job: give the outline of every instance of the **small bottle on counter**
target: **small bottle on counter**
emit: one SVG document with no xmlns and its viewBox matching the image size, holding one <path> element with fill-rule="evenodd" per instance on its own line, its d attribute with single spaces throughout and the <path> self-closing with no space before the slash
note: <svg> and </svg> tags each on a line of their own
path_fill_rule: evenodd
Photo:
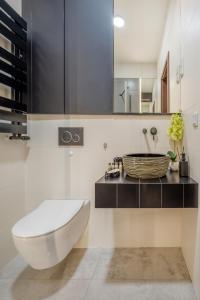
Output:
<svg viewBox="0 0 200 300">
<path fill-rule="evenodd" d="M 107 171 L 113 170 L 112 169 L 112 164 L 110 162 L 108 165 Z"/>
<path fill-rule="evenodd" d="M 120 175 L 123 175 L 123 165 L 121 161 L 119 165 Z"/>
<path fill-rule="evenodd" d="M 184 149 L 183 147 L 183 151 L 181 155 L 181 159 L 179 163 L 179 173 L 180 177 L 188 177 L 189 175 L 189 164 L 187 160 L 186 159 L 186 155 L 184 151 Z"/>
<path fill-rule="evenodd" d="M 117 169 L 118 169 L 118 163 L 116 161 L 114 164 L 114 168 Z"/>
</svg>

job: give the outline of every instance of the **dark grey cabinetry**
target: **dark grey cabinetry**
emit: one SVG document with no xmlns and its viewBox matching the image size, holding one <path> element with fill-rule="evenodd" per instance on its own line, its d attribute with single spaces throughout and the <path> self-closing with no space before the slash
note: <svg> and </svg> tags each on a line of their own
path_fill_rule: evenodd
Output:
<svg viewBox="0 0 200 300">
<path fill-rule="evenodd" d="M 23 17 L 28 21 L 29 43 L 29 90 L 28 94 L 29 102 L 29 113 L 52 114 L 64 114 L 64 23 L 64 0 L 23 0 L 22 3 Z"/>
<path fill-rule="evenodd" d="M 116 208 L 117 206 L 116 194 L 117 190 L 117 185 L 115 184 L 105 185 L 107 184 L 97 184 L 95 188 L 95 207 L 98 208 Z"/>
<path fill-rule="evenodd" d="M 106 179 L 103 177 L 98 180 L 95 184 L 95 207 L 98 208 L 198 208 L 198 183 L 191 178 L 182 178 L 175 172 L 173 173 L 169 173 L 164 177 L 156 179 L 149 179 L 145 180 L 139 179 L 135 179 L 128 177 L 121 177 L 114 179 Z"/>
<path fill-rule="evenodd" d="M 43 114 L 112 114 L 113 82 L 113 0 L 22 0 L 23 6 L 23 16 L 27 20 L 29 27 L 29 79 L 30 87 L 28 95 L 29 101 L 29 112 Z"/>
</svg>

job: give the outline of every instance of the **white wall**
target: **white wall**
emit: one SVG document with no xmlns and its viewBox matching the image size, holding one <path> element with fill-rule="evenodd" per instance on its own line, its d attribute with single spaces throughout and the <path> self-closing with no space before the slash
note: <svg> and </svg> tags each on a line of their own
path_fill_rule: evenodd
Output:
<svg viewBox="0 0 200 300">
<path fill-rule="evenodd" d="M 22 0 L 7 0 L 8 4 L 10 4 L 21 16 L 22 10 Z"/>
<path fill-rule="evenodd" d="M 184 61 L 184 77 L 181 85 L 182 101 L 182 105 L 185 121 L 185 141 L 187 153 L 189 154 L 191 174 L 200 184 L 200 128 L 193 128 L 192 123 L 192 115 L 194 111 L 200 113 L 200 55 L 199 57 L 200 49 L 200 2 L 196 0 L 186 1 L 188 0 L 181 0 L 182 8 L 182 49 Z M 199 210 L 195 209 L 188 210 L 184 210 L 183 221 L 183 241 L 182 243 L 184 256 L 190 271 L 199 300 L 200 298 L 200 219 Z"/>
<path fill-rule="evenodd" d="M 152 63 L 153 64 L 137 63 L 131 63 L 133 64 L 127 63 L 129 64 L 115 64 L 115 69 L 114 74 L 115 72 L 115 78 L 148 78 L 153 79 L 157 78 L 157 65 Z"/>
<path fill-rule="evenodd" d="M 158 72 L 161 74 L 168 49 L 170 52 L 170 74 L 171 80 L 170 91 L 170 104 L 175 103 L 174 109 L 178 110 L 179 104 L 183 111 L 185 122 L 185 145 L 190 161 L 191 176 L 200 183 L 200 160 L 199 156 L 200 150 L 200 130 L 192 127 L 192 113 L 196 111 L 200 113 L 200 104 L 199 100 L 200 90 L 200 61 L 199 57 L 200 45 L 200 39 L 199 35 L 200 29 L 200 6 L 199 1 L 176 0 L 171 2 L 169 9 L 168 20 L 166 28 L 165 36 L 158 66 Z M 200 298 L 200 218 L 198 209 L 186 209 L 183 211 L 182 236 L 182 245 L 183 253 L 193 281 L 199 300 Z M 176 69 L 178 65 L 183 62 L 184 66 L 184 77 L 180 85 L 176 85 Z"/>
<path fill-rule="evenodd" d="M 180 21 L 181 23 L 180 14 L 180 0 L 170 0 L 164 35 L 160 53 L 157 66 L 158 90 L 158 97 L 157 106 L 158 104 L 157 110 L 160 110 L 161 104 L 161 80 L 164 67 L 167 57 L 169 51 L 170 55 L 170 66 L 169 70 L 170 74 L 170 112 L 179 112 L 181 108 L 181 94 L 180 83 L 179 86 L 176 82 L 176 78 L 177 68 L 179 66 L 181 59 L 181 41 L 180 32 L 181 26 Z"/>
<path fill-rule="evenodd" d="M 16 255 L 16 251 L 13 243 L 11 233 L 11 229 L 15 222 L 24 215 L 25 211 L 25 162 L 27 153 L 26 152 L 26 146 L 24 142 L 10 141 L 5 134 L 0 134 L 0 168 L 1 172 L 0 189 L 0 267 L 6 264 L 10 259 Z M 12 0 L 14 1 L 9 1 L 9 3 L 14 5 L 18 12 L 21 12 L 21 1 Z M 8 96 L 7 92 L 0 84 L 0 95 L 4 96 Z M 5 42 L 1 37 L 0 44 L 5 46 Z"/>
<path fill-rule="evenodd" d="M 1 134 L 0 137 L 0 167 L 1 171 L 0 190 L 0 267 L 7 263 L 10 259 L 16 255 L 16 251 L 12 240 L 11 231 L 12 226 L 24 215 L 25 211 L 25 170 L 26 148 L 23 142 L 9 141 L 7 137 Z"/>
<path fill-rule="evenodd" d="M 181 246 L 181 210 L 171 209 L 145 209 L 94 209 L 94 201 L 95 181 L 101 177 L 104 173 L 108 163 L 116 156 L 122 155 L 126 153 L 135 152 L 153 151 L 166 153 L 169 148 L 167 135 L 166 132 L 169 125 L 169 118 L 164 118 L 148 117 L 141 119 L 141 117 L 114 117 L 110 116 L 106 117 L 72 117 L 69 121 L 65 117 L 59 116 L 49 117 L 45 116 L 37 117 L 32 116 L 30 122 L 30 130 L 31 140 L 29 144 L 30 149 L 27 161 L 28 186 L 27 193 L 27 210 L 33 209 L 42 201 L 46 199 L 81 198 L 87 198 L 91 200 L 92 207 L 89 227 L 86 233 L 78 245 L 78 247 L 127 247 L 150 246 Z M 66 148 L 58 146 L 58 126 L 83 126 L 84 130 L 85 146 L 78 148 Z M 141 131 L 145 126 L 148 130 L 155 125 L 158 129 L 158 141 L 154 144 L 152 138 L 149 133 L 148 137 L 149 147 Z M 103 147 L 104 142 L 108 143 L 108 148 L 106 152 Z M 70 151 L 73 151 L 73 156 L 70 156 Z"/>
</svg>

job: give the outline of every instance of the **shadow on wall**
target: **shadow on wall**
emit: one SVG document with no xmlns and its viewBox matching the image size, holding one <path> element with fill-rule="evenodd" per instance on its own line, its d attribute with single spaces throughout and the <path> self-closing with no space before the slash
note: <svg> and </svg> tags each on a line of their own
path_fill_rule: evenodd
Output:
<svg viewBox="0 0 200 300">
<path fill-rule="evenodd" d="M 7 163 L 11 164 L 16 162 L 19 161 L 26 161 L 29 153 L 29 148 L 26 143 L 27 142 L 19 141 L 11 141 L 8 136 L 3 135 L 1 136 L 0 137 L 0 164 L 2 163 L 6 164 Z"/>
</svg>

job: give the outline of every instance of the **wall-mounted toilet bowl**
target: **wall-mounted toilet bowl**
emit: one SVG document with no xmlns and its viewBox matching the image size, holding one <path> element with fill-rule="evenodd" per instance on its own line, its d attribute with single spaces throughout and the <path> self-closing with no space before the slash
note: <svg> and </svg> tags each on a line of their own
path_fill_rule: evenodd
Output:
<svg viewBox="0 0 200 300">
<path fill-rule="evenodd" d="M 15 245 L 19 252 L 27 262 L 29 264 L 36 269 L 44 269 L 52 267 L 64 259 L 68 254 L 79 239 L 86 228 L 89 219 L 90 209 L 90 202 L 87 200 L 46 200 L 37 208 L 32 212 L 17 222 L 12 229 L 12 233 Z"/>
</svg>

